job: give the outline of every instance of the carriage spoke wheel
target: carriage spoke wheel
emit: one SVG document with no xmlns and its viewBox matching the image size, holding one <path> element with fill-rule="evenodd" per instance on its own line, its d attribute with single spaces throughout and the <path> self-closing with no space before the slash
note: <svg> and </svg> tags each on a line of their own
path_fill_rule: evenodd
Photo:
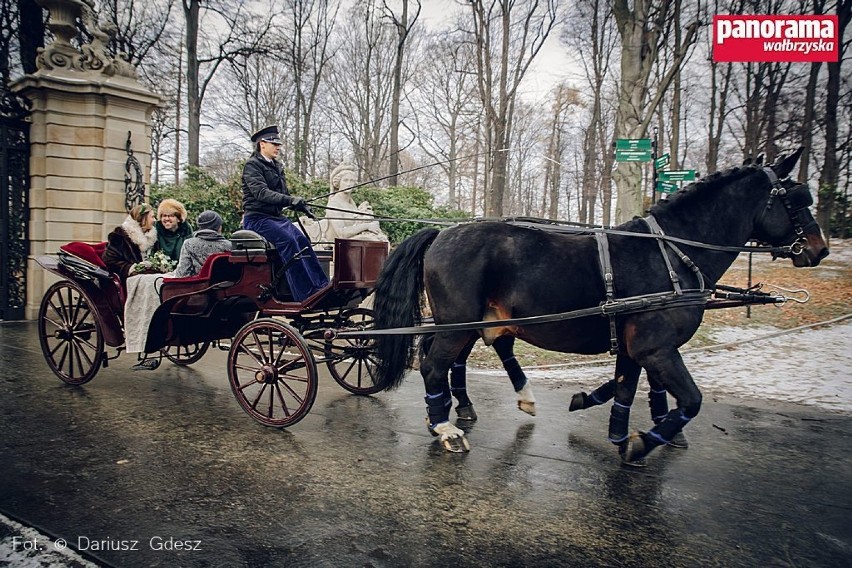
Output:
<svg viewBox="0 0 852 568">
<path fill-rule="evenodd" d="M 175 364 L 182 366 L 187 366 L 198 362 L 206 353 L 210 345 L 210 341 L 206 341 L 187 345 L 169 346 L 162 350 L 163 355 Z"/>
<path fill-rule="evenodd" d="M 307 414 L 314 402 L 317 393 L 318 377 L 315 360 L 309 347 L 297 330 L 282 322 L 270 319 L 259 319 L 251 322 L 242 328 L 233 339 L 228 358 L 228 375 L 232 390 L 241 407 L 255 420 L 267 426 L 286 427 L 295 424 Z"/>
<path fill-rule="evenodd" d="M 376 369 L 377 363 L 374 352 L 374 340 L 370 338 L 346 337 L 327 341 L 325 345 L 326 354 L 332 358 L 326 363 L 332 376 L 338 384 L 349 392 L 360 395 L 368 395 L 378 393 L 382 388 L 375 386 Z M 341 312 L 339 327 L 349 330 L 364 330 L 372 328 L 374 318 L 372 310 L 365 308 L 355 308 Z"/>
<path fill-rule="evenodd" d="M 101 326 L 92 310 L 90 300 L 78 285 L 69 281 L 61 281 L 52 285 L 45 294 L 40 305 L 38 320 L 38 330 L 41 349 L 48 365 L 56 376 L 68 384 L 81 385 L 91 380 L 98 372 L 105 356 L 103 336 Z"/>
</svg>

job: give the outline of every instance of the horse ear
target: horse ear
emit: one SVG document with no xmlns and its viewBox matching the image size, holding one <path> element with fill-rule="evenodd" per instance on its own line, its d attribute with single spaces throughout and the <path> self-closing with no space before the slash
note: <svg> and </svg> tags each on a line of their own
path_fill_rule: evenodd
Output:
<svg viewBox="0 0 852 568">
<path fill-rule="evenodd" d="M 765 157 L 765 153 L 761 152 L 754 161 L 755 166 L 763 166 L 764 161 Z"/>
<path fill-rule="evenodd" d="M 742 166 L 748 166 L 752 164 L 752 159 L 750 155 L 743 160 Z"/>
<path fill-rule="evenodd" d="M 772 168 L 781 179 L 786 178 L 795 166 L 804 150 L 804 146 L 800 148 L 787 157 L 780 156 Z"/>
</svg>

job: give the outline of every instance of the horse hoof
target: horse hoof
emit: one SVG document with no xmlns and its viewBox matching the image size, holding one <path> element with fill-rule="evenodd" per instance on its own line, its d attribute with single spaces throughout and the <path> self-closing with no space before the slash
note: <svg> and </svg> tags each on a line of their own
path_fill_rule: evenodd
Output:
<svg viewBox="0 0 852 568">
<path fill-rule="evenodd" d="M 477 421 L 478 417 L 474 409 L 473 404 L 465 407 L 457 407 L 456 410 L 458 420 L 467 421 Z"/>
<path fill-rule="evenodd" d="M 466 453 L 470 451 L 470 446 L 468 440 L 463 436 L 459 436 L 457 437 L 452 437 L 446 438 L 441 441 L 445 450 L 452 453 Z"/>
<path fill-rule="evenodd" d="M 689 447 L 689 443 L 685 436 L 682 432 L 679 432 L 673 436 L 673 438 L 666 444 L 669 446 L 674 448 L 685 449 Z"/>
<path fill-rule="evenodd" d="M 643 467 L 647 465 L 644 458 L 648 454 L 649 450 L 645 443 L 642 432 L 638 432 L 630 435 L 619 447 L 619 454 L 623 464 L 632 467 Z"/>
<path fill-rule="evenodd" d="M 522 401 L 518 401 L 518 408 L 529 415 L 533 416 L 537 415 L 536 414 L 535 402 Z"/>
<path fill-rule="evenodd" d="M 586 393 L 581 392 L 579 393 L 575 393 L 572 397 L 569 408 L 569 412 L 585 409 L 586 405 L 585 404 Z"/>
<path fill-rule="evenodd" d="M 427 427 L 427 429 L 432 436 L 435 437 L 439 436 L 439 433 L 435 431 L 428 417 L 426 417 L 425 420 Z"/>
</svg>

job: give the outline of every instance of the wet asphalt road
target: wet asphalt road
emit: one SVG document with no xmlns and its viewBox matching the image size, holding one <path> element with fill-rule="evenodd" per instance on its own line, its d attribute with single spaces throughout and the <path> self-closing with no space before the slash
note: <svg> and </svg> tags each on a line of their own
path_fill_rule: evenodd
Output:
<svg viewBox="0 0 852 568">
<path fill-rule="evenodd" d="M 120 357 L 85 387 L 67 387 L 50 373 L 40 353 L 34 323 L 3 323 L 0 334 L 0 512 L 75 545 L 89 545 L 89 553 L 114 566 L 376 566 L 849 566 L 852 560 L 852 417 L 793 405 L 706 399 L 700 416 L 688 427 L 689 450 L 658 449 L 643 470 L 620 467 L 614 447 L 605 440 L 607 409 L 567 413 L 571 389 L 534 385 L 540 415 L 531 418 L 517 410 L 508 380 L 474 375 L 468 381 L 480 420 L 469 428 L 470 454 L 444 454 L 426 430 L 420 377 L 412 374 L 399 391 L 365 398 L 348 394 L 323 373 L 317 400 L 309 416 L 285 432 L 263 428 L 243 413 L 229 391 L 224 353 L 211 353 L 190 369 L 165 363 L 155 372 L 129 372 L 133 356 Z M 632 423 L 637 427 L 648 427 L 644 404 L 637 404 Z M 107 541 L 102 548 L 135 547 L 139 550 L 92 550 L 92 541 Z"/>
</svg>

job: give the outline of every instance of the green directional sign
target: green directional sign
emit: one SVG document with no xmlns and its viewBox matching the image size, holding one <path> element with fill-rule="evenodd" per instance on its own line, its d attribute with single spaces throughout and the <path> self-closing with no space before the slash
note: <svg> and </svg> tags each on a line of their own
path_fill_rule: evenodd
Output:
<svg viewBox="0 0 852 568">
<path fill-rule="evenodd" d="M 656 191 L 663 193 L 672 193 L 676 192 L 679 188 L 678 184 L 661 181 L 656 182 Z"/>
<path fill-rule="evenodd" d="M 652 160 L 652 143 L 651 139 L 642 138 L 644 139 L 616 139 L 615 144 L 615 160 L 621 162 L 648 162 Z"/>
<path fill-rule="evenodd" d="M 661 181 L 666 181 L 670 182 L 675 181 L 692 181 L 696 179 L 696 170 L 672 170 L 670 171 L 662 171 L 658 172 L 658 179 Z"/>
<path fill-rule="evenodd" d="M 652 148 L 652 143 L 651 139 L 644 139 L 616 139 L 616 150 L 646 150 L 650 151 Z"/>
<path fill-rule="evenodd" d="M 651 150 L 616 150 L 615 157 L 616 161 L 623 162 L 650 162 L 652 159 L 652 154 Z"/>
<path fill-rule="evenodd" d="M 658 171 L 665 167 L 669 165 L 670 161 L 670 154 L 665 152 L 661 157 L 657 158 L 654 162 L 655 169 Z"/>
</svg>

